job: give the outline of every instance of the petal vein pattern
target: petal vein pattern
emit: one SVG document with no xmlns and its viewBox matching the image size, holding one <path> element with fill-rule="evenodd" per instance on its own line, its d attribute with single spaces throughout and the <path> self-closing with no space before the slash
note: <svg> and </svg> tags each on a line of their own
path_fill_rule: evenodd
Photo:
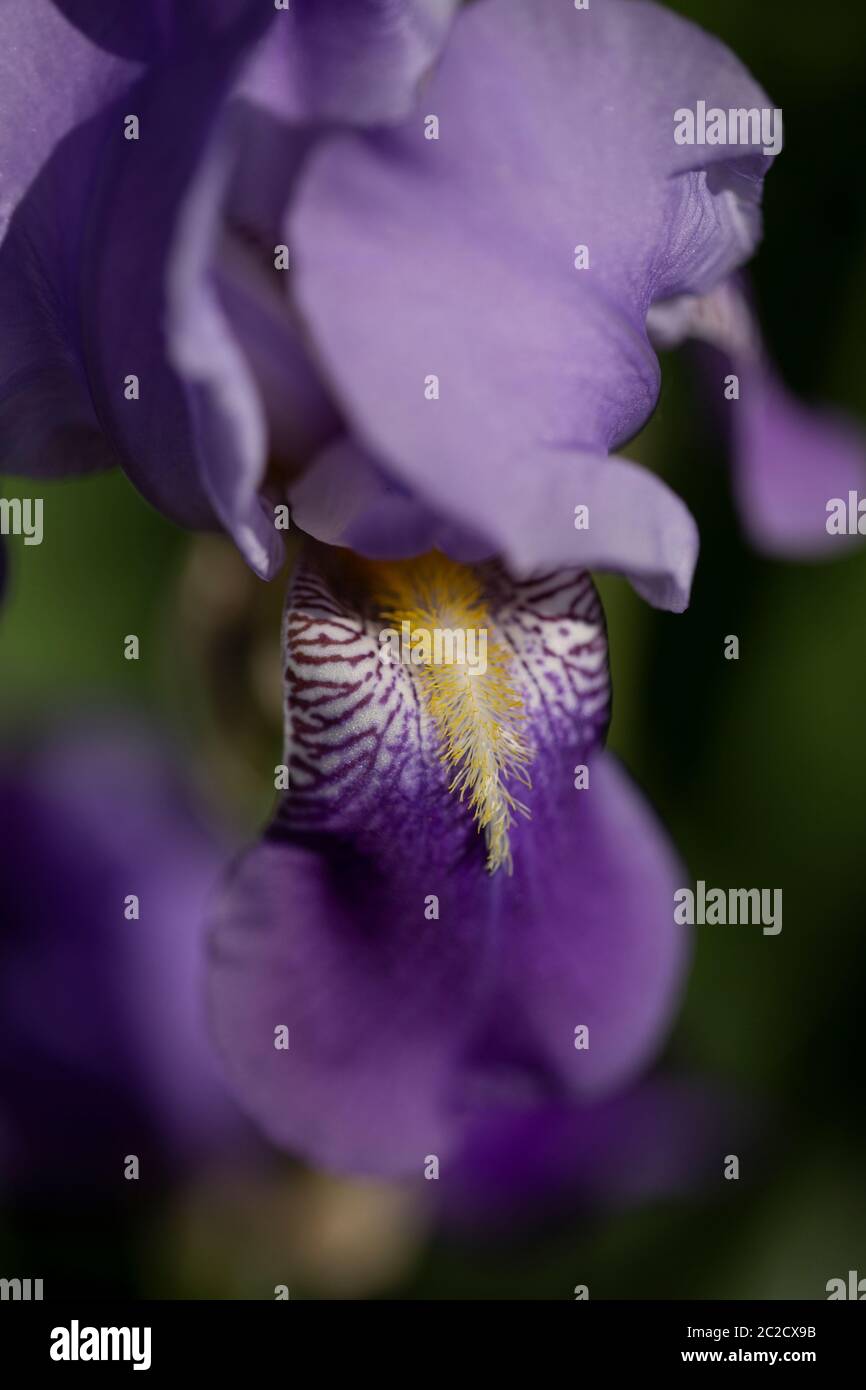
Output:
<svg viewBox="0 0 866 1390">
<path fill-rule="evenodd" d="M 285 622 L 287 762 L 291 789 L 279 812 L 280 828 L 296 833 L 338 830 L 354 835 L 371 851 L 410 832 L 426 842 L 426 853 L 439 862 L 451 861 L 466 833 L 484 832 L 488 869 L 511 868 L 516 813 L 532 815 L 532 806 L 514 794 L 514 782 L 544 799 L 548 759 L 587 751 L 601 739 L 609 714 L 607 651 L 602 610 L 588 574 L 555 573 L 516 583 L 495 563 L 470 569 L 434 554 L 399 565 L 350 562 L 336 582 L 303 565 L 292 583 Z"/>
</svg>

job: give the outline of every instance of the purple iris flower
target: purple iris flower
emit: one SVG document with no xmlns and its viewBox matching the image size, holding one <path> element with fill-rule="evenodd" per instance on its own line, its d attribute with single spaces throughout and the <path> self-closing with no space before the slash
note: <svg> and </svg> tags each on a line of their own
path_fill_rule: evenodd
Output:
<svg viewBox="0 0 866 1390">
<path fill-rule="evenodd" d="M 225 848 L 202 818 L 183 776 L 165 748 L 148 735 L 125 727 L 105 731 L 69 730 L 14 753 L 3 751 L 0 773 L 0 1186 L 120 1189 L 125 1155 L 137 1154 L 144 1185 L 179 1167 L 237 1146 L 245 1128 L 219 1077 L 203 1022 L 201 933 L 205 903 L 223 863 Z M 138 899 L 138 919 L 132 918 L 131 894 Z"/>
<path fill-rule="evenodd" d="M 555 0 L 300 0 L 285 11 L 263 0 L 95 5 L 87 0 L 6 0 L 0 20 L 2 91 L 0 245 L 0 467 L 47 475 L 119 463 L 155 505 L 186 526 L 224 525 L 259 574 L 275 574 L 283 554 L 273 507 L 290 499 L 295 523 L 317 537 L 379 557 L 443 549 L 462 560 L 500 553 L 518 573 L 549 564 L 622 570 L 654 604 L 684 608 L 697 552 L 696 528 L 685 507 L 659 480 L 614 452 L 645 423 L 657 398 L 660 368 L 646 330 L 652 306 L 712 296 L 750 256 L 759 238 L 761 181 L 769 161 L 761 145 L 677 145 L 673 114 L 680 108 L 767 109 L 769 100 L 730 51 L 687 21 L 641 0 L 597 0 L 585 11 Z M 778 514 L 793 505 L 778 446 L 792 440 L 768 394 L 768 410 L 741 409 L 740 489 L 755 533 L 798 530 Z M 804 507 L 833 475 L 839 440 L 813 426 L 822 458 L 793 461 Z M 589 507 L 589 528 L 574 529 L 577 505 Z"/>
<path fill-rule="evenodd" d="M 3 468 L 41 476 L 119 463 L 147 497 L 184 526 L 223 525 L 259 574 L 274 575 L 283 555 L 273 508 L 288 497 L 296 525 L 330 546 L 294 577 L 285 620 L 288 791 L 263 842 L 240 862 L 215 914 L 210 988 L 214 1028 L 239 1097 L 276 1141 L 332 1167 L 402 1174 L 464 1152 L 482 1116 L 565 1113 L 626 1086 L 659 1048 L 683 977 L 686 947 L 671 908 L 682 873 L 656 820 L 616 763 L 599 750 L 608 717 L 607 642 L 588 567 L 622 571 L 653 604 L 684 608 L 698 551 L 695 522 L 665 484 L 615 453 L 648 420 L 659 390 L 659 365 L 646 328 L 653 308 L 706 301 L 748 260 L 759 238 L 764 146 L 678 146 L 673 136 L 677 108 L 768 108 L 769 100 L 733 55 L 691 24 L 640 0 L 596 0 L 584 11 L 557 0 L 482 0 L 459 10 L 446 0 L 297 0 L 288 12 L 261 0 L 98 6 L 85 0 L 8 0 L 0 19 L 4 101 L 0 153 L 0 416 Z M 485 634 L 485 664 L 383 657 L 406 621 L 416 633 Z"/>
</svg>

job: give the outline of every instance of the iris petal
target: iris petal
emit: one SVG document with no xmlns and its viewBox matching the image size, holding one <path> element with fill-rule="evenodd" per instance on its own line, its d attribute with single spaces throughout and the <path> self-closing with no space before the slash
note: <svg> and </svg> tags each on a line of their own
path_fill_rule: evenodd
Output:
<svg viewBox="0 0 866 1390">
<path fill-rule="evenodd" d="M 442 516 L 459 523 L 467 518 L 524 572 L 541 563 L 598 564 L 640 575 L 652 602 L 683 608 L 696 555 L 693 524 L 659 484 L 652 498 L 652 554 L 638 532 L 650 486 L 633 498 L 631 532 L 620 514 L 628 490 L 619 488 L 592 520 L 584 549 L 565 538 L 588 471 L 604 473 L 606 456 L 642 426 L 657 400 L 659 366 L 644 329 L 647 309 L 657 297 L 706 288 L 752 253 L 758 237 L 761 177 L 768 162 L 758 148 L 684 147 L 674 142 L 674 110 L 703 100 L 726 107 L 766 106 L 766 98 L 732 54 L 706 34 L 652 5 L 606 0 L 581 13 L 557 0 L 481 0 L 463 11 L 414 117 L 393 130 L 338 136 L 315 152 L 299 190 L 287 237 L 297 251 L 297 293 L 318 351 L 357 439 L 394 477 Z M 438 118 L 438 139 L 425 139 L 425 112 Z M 589 268 L 575 269 L 575 244 L 588 248 Z M 644 547 L 632 567 L 625 553 L 632 545 Z"/>
<path fill-rule="evenodd" d="M 420 1172 L 427 1155 L 456 1153 L 471 1115 L 493 1095 L 571 1098 L 596 1095 L 628 1078 L 659 1042 L 681 976 L 683 939 L 673 924 L 674 860 L 660 830 L 622 774 L 596 753 L 608 716 L 607 656 L 601 608 L 586 574 L 547 574 L 516 584 L 501 566 L 480 566 L 486 602 L 525 706 L 527 738 L 532 742 L 531 787 L 522 791 L 531 815 L 512 831 L 513 878 L 486 870 L 484 848 L 469 808 L 454 797 L 433 718 L 411 668 L 381 658 L 382 614 L 368 570 L 330 550 L 303 567 L 292 584 L 286 614 L 286 752 L 290 784 L 263 842 L 242 859 L 214 911 L 210 973 L 211 1019 L 229 1077 L 242 1103 L 279 1143 L 335 1168 L 393 1173 Z M 591 1055 L 574 1049 L 574 1028 L 584 1022 L 592 1029 Z M 574 788 L 575 765 L 590 765 L 590 790 Z M 274 1048 L 274 1029 L 289 1029 L 289 1049 Z"/>
<path fill-rule="evenodd" d="M 50 475 L 120 463 L 148 499 L 184 526 L 225 525 L 257 572 L 270 577 L 282 562 L 282 545 L 261 499 L 269 448 L 299 444 L 291 421 L 301 419 L 301 447 L 318 447 L 334 429 L 333 413 L 278 290 L 261 299 L 255 279 L 224 253 L 233 196 L 243 197 L 245 225 L 269 248 L 271 282 L 278 221 L 308 138 L 279 121 L 319 119 L 382 119 L 402 112 L 445 35 L 453 0 L 326 0 L 280 13 L 263 0 L 191 0 L 187 6 L 127 6 L 125 15 L 82 0 L 63 0 L 63 19 L 51 3 L 8 1 L 0 16 L 5 125 L 13 144 L 0 146 L 4 167 L 0 259 L 0 415 L 4 444 L 0 461 L 9 471 Z M 124 139 L 126 112 L 139 118 L 139 139 Z M 241 179 L 237 165 L 246 161 L 260 176 Z M 129 375 L 138 377 L 138 396 L 124 395 Z M 274 71 L 284 83 L 275 106 Z"/>
<path fill-rule="evenodd" d="M 771 555 L 795 557 L 835 553 L 841 540 L 827 532 L 827 503 L 841 498 L 847 506 L 849 492 L 861 493 L 866 485 L 866 440 L 852 420 L 800 403 L 782 383 L 762 340 L 760 328 L 741 277 L 732 277 L 706 296 L 684 296 L 653 305 L 647 322 L 657 345 L 673 348 L 688 340 L 712 350 L 712 369 L 706 372 L 719 402 L 729 373 L 736 374 L 738 395 L 718 408 L 731 438 L 736 496 L 744 528 L 755 547 Z"/>
</svg>

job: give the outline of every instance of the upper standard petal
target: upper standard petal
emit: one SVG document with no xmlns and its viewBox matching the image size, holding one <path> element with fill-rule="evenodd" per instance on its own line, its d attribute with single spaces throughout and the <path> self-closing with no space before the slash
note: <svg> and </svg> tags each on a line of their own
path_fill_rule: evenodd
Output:
<svg viewBox="0 0 866 1390">
<path fill-rule="evenodd" d="M 326 373 L 357 438 L 383 466 L 438 512 L 490 535 L 496 547 L 522 566 L 584 561 L 545 549 L 545 537 L 563 526 L 561 479 L 573 455 L 603 457 L 643 425 L 657 399 L 658 363 L 645 331 L 646 312 L 655 298 L 710 284 L 751 253 L 758 237 L 761 177 L 768 162 L 760 147 L 681 146 L 674 140 L 675 110 L 705 101 L 727 107 L 763 107 L 767 98 L 725 46 L 675 16 L 634 0 L 601 0 L 585 12 L 552 0 L 481 0 L 460 13 L 443 57 L 412 116 L 396 129 L 335 137 L 313 156 L 300 187 L 287 238 L 296 250 L 297 297 Z M 520 502 L 528 490 L 547 521 L 528 537 Z M 633 513 L 642 517 L 644 500 L 635 491 Z M 677 564 L 664 554 L 660 568 L 667 575 Z"/>
</svg>

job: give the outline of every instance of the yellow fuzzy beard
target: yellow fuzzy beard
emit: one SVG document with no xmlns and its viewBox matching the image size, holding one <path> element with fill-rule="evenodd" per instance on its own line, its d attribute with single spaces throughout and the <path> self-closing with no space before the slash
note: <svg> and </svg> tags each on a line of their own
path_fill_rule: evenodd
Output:
<svg viewBox="0 0 866 1390">
<path fill-rule="evenodd" d="M 530 787 L 528 768 L 533 756 L 523 734 L 524 704 L 513 680 L 508 650 L 492 636 L 493 627 L 477 577 L 470 568 L 452 561 L 436 551 L 417 559 L 368 565 L 368 578 L 382 618 L 395 623 L 409 622 L 413 634 L 429 634 L 431 656 L 421 664 L 412 666 L 442 742 L 441 760 L 455 770 L 448 790 L 466 800 L 487 845 L 487 871 L 513 871 L 509 835 L 518 813 L 529 817 L 529 810 L 506 786 L 511 779 Z M 482 631 L 486 634 L 486 671 L 473 670 L 470 664 L 435 659 L 434 632 L 450 629 L 476 633 L 476 652 Z"/>
</svg>

